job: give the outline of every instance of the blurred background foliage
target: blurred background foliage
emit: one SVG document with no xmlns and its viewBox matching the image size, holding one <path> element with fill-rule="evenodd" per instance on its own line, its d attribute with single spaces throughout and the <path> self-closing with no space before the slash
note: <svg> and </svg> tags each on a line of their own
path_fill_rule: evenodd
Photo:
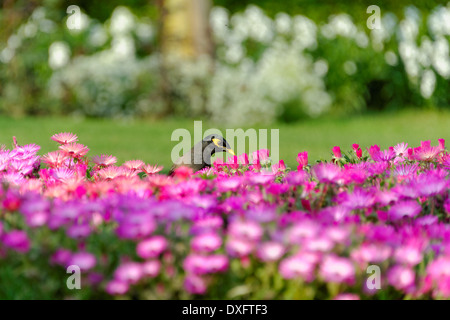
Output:
<svg viewBox="0 0 450 320">
<path fill-rule="evenodd" d="M 329 115 L 351 115 L 382 111 L 394 111 L 405 108 L 448 109 L 450 100 L 450 60 L 449 53 L 450 31 L 450 1 L 376 1 L 381 10 L 381 28 L 372 30 L 367 27 L 367 19 L 374 13 L 367 13 L 368 1 L 343 2 L 303 0 L 265 1 L 214 0 L 207 16 L 213 51 L 189 56 L 178 55 L 163 50 L 168 37 L 163 31 L 168 14 L 164 9 L 166 0 L 94 1 L 73 1 L 81 10 L 81 30 L 69 30 L 67 23 L 71 16 L 67 11 L 68 2 L 59 0 L 3 0 L 0 11 L 0 114 L 17 117 L 28 115 L 72 115 L 82 117 L 143 118 L 184 117 L 204 118 L 223 125 L 246 125 L 270 123 L 276 121 L 289 122 Z"/>
</svg>

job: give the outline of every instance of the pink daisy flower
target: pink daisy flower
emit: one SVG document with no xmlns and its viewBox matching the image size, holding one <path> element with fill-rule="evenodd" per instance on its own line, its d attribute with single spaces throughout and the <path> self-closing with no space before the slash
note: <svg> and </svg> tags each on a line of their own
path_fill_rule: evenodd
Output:
<svg viewBox="0 0 450 320">
<path fill-rule="evenodd" d="M 73 142 L 68 144 L 64 144 L 59 147 L 62 151 L 65 154 L 70 157 L 76 158 L 80 158 L 86 155 L 89 150 L 87 147 L 81 144 L 75 143 Z"/>
<path fill-rule="evenodd" d="M 67 158 L 67 155 L 63 153 L 60 151 L 52 151 L 54 152 L 50 152 L 42 157 L 42 161 L 47 164 L 50 168 L 56 168 L 61 166 Z"/>
<path fill-rule="evenodd" d="M 117 162 L 117 158 L 114 156 L 110 155 L 106 155 L 102 154 L 102 155 L 93 157 L 92 160 L 95 164 L 101 167 L 107 167 L 116 163 Z"/>
<path fill-rule="evenodd" d="M 98 171 L 97 174 L 101 181 L 102 180 L 111 180 L 118 177 L 123 175 L 123 170 L 121 167 L 109 166 Z"/>
<path fill-rule="evenodd" d="M 357 294 L 347 293 L 343 293 L 338 295 L 332 300 L 360 300 L 360 298 Z"/>
<path fill-rule="evenodd" d="M 62 132 L 64 133 L 59 133 L 52 136 L 51 139 L 63 145 L 66 144 L 76 142 L 78 141 L 78 137 L 75 134 L 67 132 Z"/>
<path fill-rule="evenodd" d="M 403 143 L 405 142 L 401 143 L 400 143 L 395 146 L 394 145 L 394 150 L 396 154 L 396 156 L 402 156 L 407 155 L 408 143 Z"/>
<path fill-rule="evenodd" d="M 142 168 L 145 164 L 142 160 L 129 160 L 124 163 L 123 166 L 129 169 L 134 171 Z"/>
<path fill-rule="evenodd" d="M 153 165 L 147 164 L 149 165 L 145 165 L 140 169 L 147 175 L 151 175 L 160 172 L 163 168 L 163 166 Z"/>
</svg>

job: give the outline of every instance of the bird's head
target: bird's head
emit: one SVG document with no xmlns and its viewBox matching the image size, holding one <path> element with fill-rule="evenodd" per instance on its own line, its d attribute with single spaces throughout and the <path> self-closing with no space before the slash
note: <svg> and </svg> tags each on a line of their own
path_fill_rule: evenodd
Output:
<svg viewBox="0 0 450 320">
<path fill-rule="evenodd" d="M 219 152 L 227 152 L 233 155 L 235 155 L 234 151 L 233 151 L 228 143 L 222 136 L 216 134 L 212 134 L 205 137 L 202 142 L 205 154 L 212 155 Z"/>
</svg>

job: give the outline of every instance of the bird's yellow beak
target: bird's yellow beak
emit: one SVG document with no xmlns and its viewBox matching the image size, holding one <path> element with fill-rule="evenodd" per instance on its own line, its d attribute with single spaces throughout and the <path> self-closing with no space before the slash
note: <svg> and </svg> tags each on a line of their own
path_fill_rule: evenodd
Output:
<svg viewBox="0 0 450 320">
<path fill-rule="evenodd" d="M 231 149 L 226 148 L 219 144 L 221 141 L 219 139 L 215 138 L 211 140 L 213 141 L 213 142 L 217 147 L 225 149 L 227 152 L 233 155 L 235 155 L 234 151 Z"/>
</svg>

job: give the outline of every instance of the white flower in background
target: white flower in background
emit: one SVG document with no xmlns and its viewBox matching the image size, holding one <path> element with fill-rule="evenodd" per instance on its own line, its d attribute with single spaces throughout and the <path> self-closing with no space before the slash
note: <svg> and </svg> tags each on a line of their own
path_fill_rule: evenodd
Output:
<svg viewBox="0 0 450 320">
<path fill-rule="evenodd" d="M 315 49 L 317 45 L 317 27 L 315 23 L 311 20 L 301 15 L 298 15 L 293 18 L 293 44 L 297 46 L 302 50 L 306 48 L 311 49 Z"/>
<path fill-rule="evenodd" d="M 392 51 L 387 51 L 384 56 L 386 63 L 392 66 L 396 66 L 398 63 L 398 59 L 396 54 Z"/>
<path fill-rule="evenodd" d="M 41 19 L 43 20 L 39 21 L 39 30 L 45 33 L 52 33 L 56 31 L 57 29 L 57 27 L 56 23 L 51 20 L 47 19 Z"/>
<path fill-rule="evenodd" d="M 21 45 L 22 44 L 22 40 L 18 35 L 12 34 L 8 39 L 7 44 L 10 49 L 14 50 L 18 49 Z"/>
<path fill-rule="evenodd" d="M 364 31 L 358 31 L 355 37 L 356 44 L 360 47 L 362 48 L 366 48 L 369 44 L 369 38 Z"/>
<path fill-rule="evenodd" d="M 421 40 L 421 44 L 418 52 L 418 56 L 417 58 L 422 67 L 427 68 L 431 65 L 431 58 L 433 54 L 433 44 L 432 42 L 427 36 L 423 36 Z"/>
<path fill-rule="evenodd" d="M 348 60 L 343 64 L 343 68 L 346 74 L 350 75 L 354 75 L 357 71 L 357 67 L 355 63 L 352 61 Z"/>
<path fill-rule="evenodd" d="M 352 38 L 356 36 L 357 32 L 357 28 L 354 24 L 350 16 L 346 14 L 339 14 L 337 15 L 332 15 L 329 19 L 329 23 L 322 27 L 322 34 L 326 37 L 332 39 L 338 35 L 343 37 Z"/>
<path fill-rule="evenodd" d="M 130 36 L 117 36 L 113 38 L 111 46 L 112 46 L 111 50 L 119 57 L 126 58 L 134 58 L 135 54 L 135 46 L 133 38 Z"/>
<path fill-rule="evenodd" d="M 449 42 L 445 38 L 441 36 L 434 43 L 433 53 L 431 58 L 433 66 L 436 70 L 443 78 L 448 79 L 450 78 L 450 63 L 449 46 Z"/>
<path fill-rule="evenodd" d="M 96 24 L 96 25 L 92 27 L 89 33 L 89 42 L 92 46 L 97 47 L 103 46 L 106 42 L 108 39 L 108 35 L 105 29 L 102 24 Z"/>
<path fill-rule="evenodd" d="M 253 39 L 262 43 L 269 43 L 273 38 L 273 23 L 271 19 L 265 15 L 262 9 L 254 5 L 249 5 L 246 9 L 244 14 L 247 25 L 247 28 L 249 33 L 249 37 Z"/>
<path fill-rule="evenodd" d="M 214 35 L 217 40 L 222 41 L 226 38 L 230 28 L 229 15 L 228 11 L 224 8 L 220 7 L 214 7 L 211 9 L 210 16 L 210 24 Z"/>
<path fill-rule="evenodd" d="M 418 23 L 414 20 L 408 18 L 401 21 L 399 26 L 399 30 L 401 38 L 401 40 L 408 41 L 414 41 L 418 35 L 419 29 Z"/>
<path fill-rule="evenodd" d="M 405 68 L 410 80 L 415 83 L 419 74 L 420 69 L 417 61 L 419 52 L 419 50 L 413 41 L 402 41 L 399 45 L 399 52 L 403 62 L 405 64 Z"/>
<path fill-rule="evenodd" d="M 450 35 L 450 6 L 444 7 L 440 6 L 433 10 L 428 19 L 428 25 L 430 30 L 433 35 L 438 36 Z"/>
<path fill-rule="evenodd" d="M 118 6 L 120 7 L 115 8 L 112 14 L 110 21 L 110 31 L 113 36 L 118 35 L 126 34 L 130 32 L 134 29 L 135 25 L 135 17 L 128 8 L 122 6 Z"/>
<path fill-rule="evenodd" d="M 10 62 L 14 56 L 15 52 L 14 50 L 8 47 L 7 47 L 0 51 L 0 60 L 1 62 L 6 64 Z"/>
<path fill-rule="evenodd" d="M 59 41 L 52 43 L 49 48 L 49 57 L 48 61 L 49 65 L 52 69 L 56 69 L 60 68 L 64 66 L 69 62 L 71 53 L 69 46 L 64 42 Z"/>
<path fill-rule="evenodd" d="M 314 65 L 313 69 L 317 76 L 322 77 L 323 77 L 327 74 L 328 70 L 328 64 L 326 60 L 322 59 L 320 59 L 314 63 Z"/>
<path fill-rule="evenodd" d="M 228 48 L 225 53 L 225 60 L 229 63 L 233 64 L 238 62 L 244 57 L 245 53 L 243 46 L 239 43 L 235 43 L 229 47 Z"/>
<path fill-rule="evenodd" d="M 152 25 L 151 26 L 150 22 L 139 22 L 138 24 L 137 22 L 136 33 L 136 34 L 140 41 L 147 43 L 151 41 L 154 36 L 154 33 Z"/>
<path fill-rule="evenodd" d="M 426 99 L 430 98 L 432 95 L 435 89 L 436 81 L 436 77 L 433 71 L 428 69 L 423 74 L 420 86 L 420 91 L 422 96 Z"/>
<path fill-rule="evenodd" d="M 28 21 L 23 27 L 23 29 L 18 31 L 22 31 L 24 38 L 32 38 L 36 35 L 38 31 L 38 27 L 36 23 L 31 21 Z"/>
<path fill-rule="evenodd" d="M 45 19 L 46 14 L 46 10 L 45 7 L 37 7 L 33 12 L 31 15 L 31 19 L 35 21 L 39 21 Z"/>
<path fill-rule="evenodd" d="M 291 17 L 287 14 L 283 12 L 282 13 L 278 13 L 275 18 L 275 27 L 277 32 L 281 34 L 286 34 L 290 33 L 292 26 L 292 22 Z"/>
</svg>

